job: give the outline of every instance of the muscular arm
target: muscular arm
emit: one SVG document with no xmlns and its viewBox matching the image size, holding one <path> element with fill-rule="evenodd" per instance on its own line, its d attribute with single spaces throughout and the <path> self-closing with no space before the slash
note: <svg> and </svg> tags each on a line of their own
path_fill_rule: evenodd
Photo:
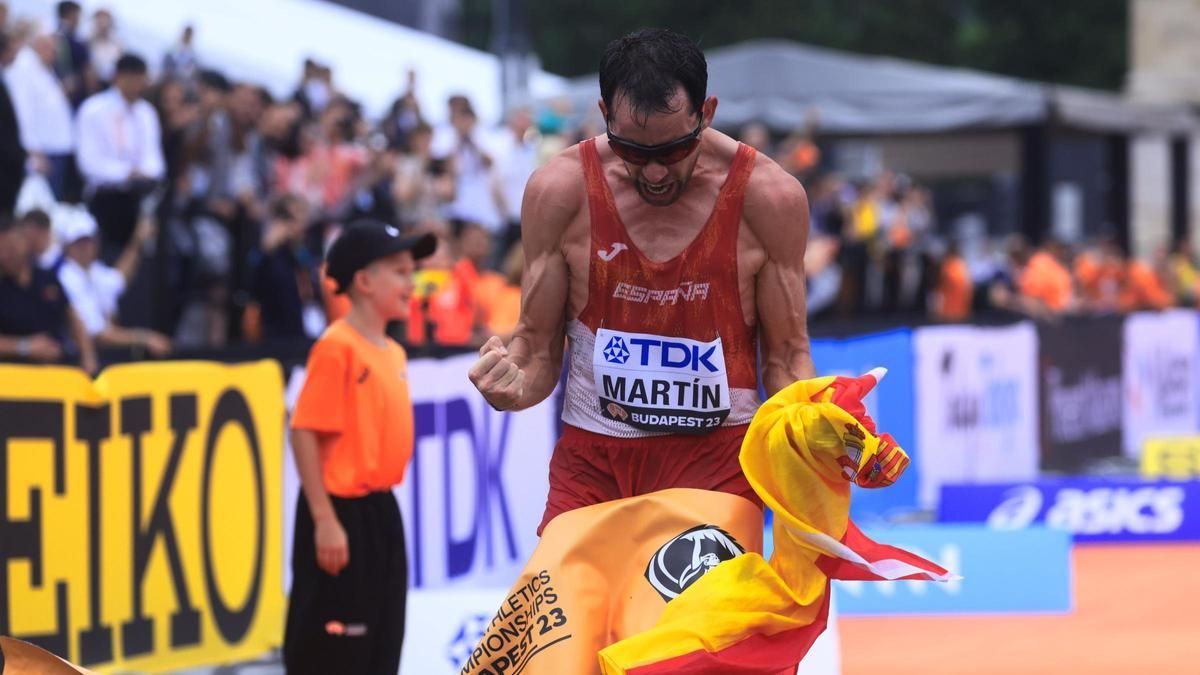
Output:
<svg viewBox="0 0 1200 675">
<path fill-rule="evenodd" d="M 755 279 L 756 308 L 760 330 L 763 367 L 762 378 L 767 395 L 771 396 L 797 380 L 815 377 L 815 369 L 812 361 L 807 326 L 806 287 L 804 256 L 809 227 L 809 207 L 804 189 L 797 181 L 774 164 L 763 166 L 764 179 L 748 191 L 745 214 L 748 222 L 765 253 L 765 260 Z"/>
<path fill-rule="evenodd" d="M 522 239 L 525 255 L 520 319 L 507 348 L 511 359 L 525 373 L 525 384 L 520 401 L 511 409 L 518 410 L 529 408 L 548 397 L 559 380 L 563 361 L 569 278 L 567 264 L 562 248 L 563 237 L 567 227 L 578 211 L 582 198 L 574 182 L 578 169 L 566 170 L 570 160 L 556 158 L 550 164 L 534 173 L 527 185 L 522 207 Z"/>
</svg>

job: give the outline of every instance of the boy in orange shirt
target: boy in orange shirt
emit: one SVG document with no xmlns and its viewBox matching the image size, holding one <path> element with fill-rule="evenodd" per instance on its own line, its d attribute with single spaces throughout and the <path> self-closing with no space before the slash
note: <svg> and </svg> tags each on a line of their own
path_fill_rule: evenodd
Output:
<svg viewBox="0 0 1200 675">
<path fill-rule="evenodd" d="M 332 323 L 310 351 L 306 380 L 291 421 L 291 440 L 303 491 L 296 507 L 292 585 L 283 650 L 287 673 L 354 673 L 394 675 L 398 670 L 404 627 L 408 569 L 400 509 L 391 491 L 402 479 L 413 449 L 413 413 L 406 375 L 406 353 L 385 334 L 387 321 L 406 318 L 413 287 L 414 262 L 431 254 L 437 243 L 432 235 L 403 237 L 395 227 L 365 220 L 348 227 L 331 246 L 326 258 L 326 274 L 337 283 L 337 293 L 349 295 L 351 307 L 345 317 Z"/>
</svg>

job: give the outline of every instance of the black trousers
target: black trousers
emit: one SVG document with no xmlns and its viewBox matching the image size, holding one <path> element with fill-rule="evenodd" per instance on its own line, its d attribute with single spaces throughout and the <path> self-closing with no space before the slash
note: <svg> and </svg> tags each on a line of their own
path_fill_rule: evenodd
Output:
<svg viewBox="0 0 1200 675">
<path fill-rule="evenodd" d="M 113 264 L 120 255 L 131 238 L 137 224 L 140 214 L 141 200 L 144 195 L 142 191 L 111 188 L 102 188 L 95 193 L 88 202 L 88 209 L 96 220 L 99 231 L 101 257 L 107 264 Z"/>
<path fill-rule="evenodd" d="M 348 537 L 349 563 L 336 577 L 328 575 L 317 566 L 313 520 L 303 493 L 297 501 L 292 563 L 293 578 L 283 648 L 284 664 L 288 675 L 317 674 L 395 675 L 398 671 L 404 633 L 407 586 L 407 563 L 402 520 L 397 502 L 391 492 L 377 492 L 358 499 L 332 498 L 337 516 Z"/>
</svg>

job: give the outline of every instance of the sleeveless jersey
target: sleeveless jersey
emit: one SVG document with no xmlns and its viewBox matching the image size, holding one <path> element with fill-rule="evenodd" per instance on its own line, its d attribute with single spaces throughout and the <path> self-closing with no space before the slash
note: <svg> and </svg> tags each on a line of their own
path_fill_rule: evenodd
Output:
<svg viewBox="0 0 1200 675">
<path fill-rule="evenodd" d="M 613 195 L 604 177 L 594 138 L 581 143 L 591 227 L 587 304 L 579 316 L 568 323 L 569 361 L 563 421 L 570 425 L 607 436 L 633 438 L 664 434 L 703 434 L 718 427 L 748 424 L 757 408 L 756 329 L 746 325 L 740 299 L 737 263 L 737 243 L 745 189 L 755 162 L 756 150 L 740 144 L 713 210 L 697 236 L 677 257 L 665 262 L 652 262 L 635 246 L 616 209 Z"/>
</svg>

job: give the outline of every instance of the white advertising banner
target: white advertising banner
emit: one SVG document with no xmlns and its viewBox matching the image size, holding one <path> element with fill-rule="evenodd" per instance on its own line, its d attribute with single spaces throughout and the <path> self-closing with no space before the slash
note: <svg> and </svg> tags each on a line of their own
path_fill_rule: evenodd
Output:
<svg viewBox="0 0 1200 675">
<path fill-rule="evenodd" d="M 1031 480 L 1037 477 L 1039 460 L 1037 364 L 1037 334 L 1033 323 L 1023 322 L 1005 327 L 943 326 L 916 329 L 914 339 L 917 433 L 921 457 L 919 480 L 919 503 L 926 508 L 934 508 L 942 483 L 986 482 Z"/>
<path fill-rule="evenodd" d="M 506 586 L 493 588 L 417 590 L 410 591 L 407 600 L 405 638 L 401 656 L 400 675 L 456 675 L 475 649 L 492 619 L 508 594 Z"/>
<path fill-rule="evenodd" d="M 534 408 L 514 414 L 494 411 L 476 391 L 466 375 L 477 356 L 470 354 L 442 360 L 422 359 L 409 362 L 409 381 L 414 408 L 415 452 L 402 485 L 396 490 L 405 524 L 411 588 L 464 587 L 507 587 L 519 574 L 537 542 L 536 529 L 543 514 L 548 487 L 548 465 L 556 438 L 557 419 L 553 396 Z M 295 502 L 300 485 L 289 446 L 285 460 L 284 492 L 284 532 L 285 588 L 290 588 L 290 565 Z M 303 369 L 294 370 L 288 386 L 289 410 L 303 382 Z"/>
<path fill-rule="evenodd" d="M 457 675 L 477 645 L 508 592 L 506 588 L 456 589 L 410 590 L 407 606 L 406 634 L 401 659 L 400 675 Z M 796 671 L 798 675 L 838 675 L 841 671 L 836 597 L 831 599 L 828 627 L 817 639 Z"/>
<path fill-rule="evenodd" d="M 1158 313 L 1136 313 L 1127 317 L 1124 324 L 1123 356 L 1124 394 L 1123 445 L 1126 456 L 1139 457 L 1145 440 L 1158 436 L 1191 435 L 1199 429 L 1197 394 L 1197 353 L 1200 348 L 1200 321 L 1194 311 L 1176 310 Z"/>
</svg>

